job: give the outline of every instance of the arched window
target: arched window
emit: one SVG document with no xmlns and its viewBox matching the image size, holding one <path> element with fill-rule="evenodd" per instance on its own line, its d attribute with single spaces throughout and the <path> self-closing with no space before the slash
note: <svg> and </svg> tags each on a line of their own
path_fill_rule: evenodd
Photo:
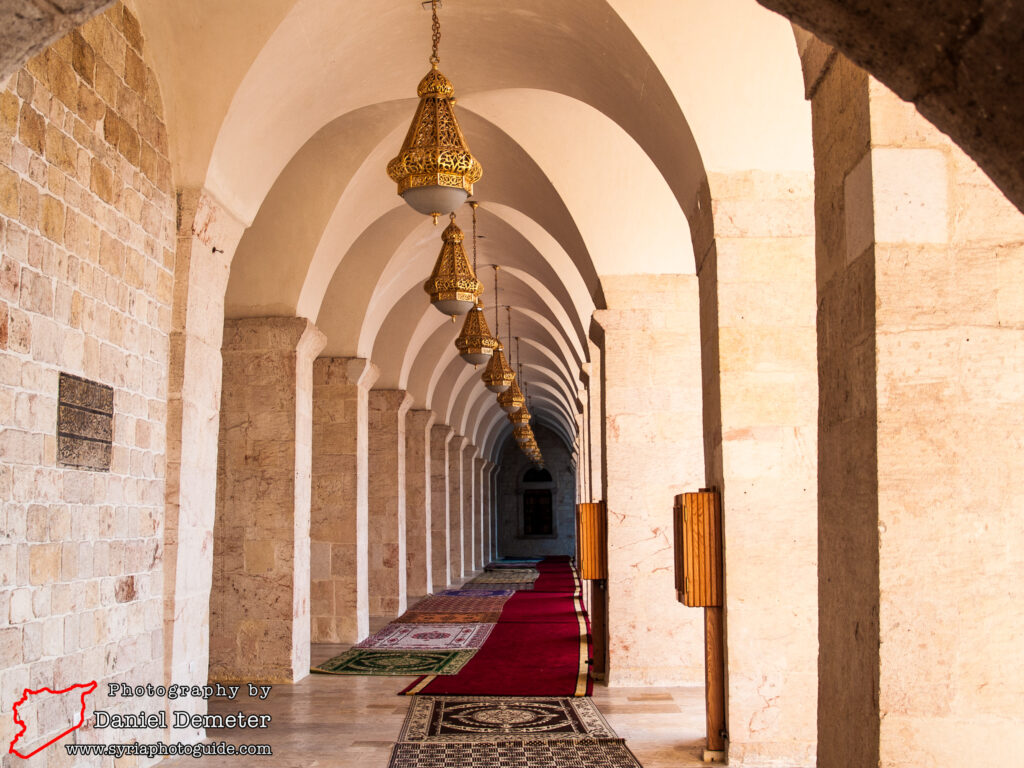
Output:
<svg viewBox="0 0 1024 768">
<path fill-rule="evenodd" d="M 524 473 L 521 483 L 521 503 L 520 536 L 524 538 L 552 538 L 557 536 L 553 504 L 553 493 L 555 485 L 552 476 L 548 470 L 539 468 L 530 468 Z"/>
</svg>

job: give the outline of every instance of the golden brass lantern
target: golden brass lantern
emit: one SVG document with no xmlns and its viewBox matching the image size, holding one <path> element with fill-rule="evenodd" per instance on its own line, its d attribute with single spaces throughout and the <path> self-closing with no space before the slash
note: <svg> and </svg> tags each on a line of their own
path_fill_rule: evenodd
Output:
<svg viewBox="0 0 1024 768">
<path fill-rule="evenodd" d="M 438 69 L 439 58 L 440 26 L 437 14 L 438 0 L 432 0 L 432 42 L 431 69 L 419 84 L 417 91 L 420 101 L 409 129 L 398 155 L 388 163 L 387 174 L 397 185 L 398 193 L 415 211 L 435 217 L 453 212 L 472 194 L 473 184 L 482 177 L 482 167 L 471 153 L 454 114 L 454 89 L 451 83 Z"/>
<path fill-rule="evenodd" d="M 528 424 L 516 424 L 513 430 L 513 436 L 518 445 L 523 446 L 527 443 L 532 436 L 532 431 Z"/>
<path fill-rule="evenodd" d="M 498 277 L 499 265 L 493 265 L 495 272 L 495 330 L 494 335 L 497 345 L 481 377 L 487 389 L 495 393 L 501 393 L 507 390 L 515 378 L 515 374 L 508 362 L 504 353 L 504 347 L 500 341 L 499 314 L 499 296 Z"/>
<path fill-rule="evenodd" d="M 522 407 L 516 411 L 509 413 L 507 417 L 513 425 L 529 425 L 531 420 L 531 415 L 525 402 Z"/>
<path fill-rule="evenodd" d="M 468 312 L 461 333 L 454 343 L 462 359 L 471 364 L 478 365 L 489 361 L 494 351 L 498 346 L 498 342 L 491 335 L 485 319 L 482 304 L 478 298 L 475 308 Z"/>
<path fill-rule="evenodd" d="M 508 389 L 498 395 L 497 400 L 500 407 L 507 413 L 512 413 L 518 410 L 525 405 L 525 399 L 518 385 L 517 381 L 514 378 Z"/>
<path fill-rule="evenodd" d="M 430 277 L 424 284 L 424 290 L 429 294 L 431 303 L 441 312 L 453 316 L 468 312 L 475 304 L 477 298 L 483 293 L 483 285 L 477 278 L 466 256 L 463 245 L 464 235 L 462 231 L 455 223 L 455 214 L 450 215 L 451 222 L 442 233 L 442 247 Z"/>
<path fill-rule="evenodd" d="M 507 390 L 515 378 L 515 374 L 508 362 L 504 353 L 504 348 L 499 340 L 495 349 L 481 377 L 487 389 L 496 393 L 501 393 Z"/>
<path fill-rule="evenodd" d="M 498 344 L 497 339 L 492 336 L 487 325 L 481 301 L 478 297 L 474 309 L 468 312 L 461 333 L 454 343 L 461 357 L 467 362 L 475 366 L 489 361 Z M 475 202 L 470 202 L 473 218 L 473 271 L 475 275 L 477 268 L 477 210 L 479 203 Z"/>
</svg>

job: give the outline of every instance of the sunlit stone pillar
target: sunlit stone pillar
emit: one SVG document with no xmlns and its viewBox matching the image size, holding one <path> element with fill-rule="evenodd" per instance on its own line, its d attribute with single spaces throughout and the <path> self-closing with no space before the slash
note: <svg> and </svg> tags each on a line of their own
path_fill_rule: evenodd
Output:
<svg viewBox="0 0 1024 768">
<path fill-rule="evenodd" d="M 493 553 L 493 477 L 494 463 L 488 460 L 484 464 L 483 472 L 482 509 L 481 513 L 484 534 L 483 539 L 483 560 L 485 565 L 494 560 Z"/>
<path fill-rule="evenodd" d="M 486 506 L 485 467 L 486 463 L 483 458 L 477 457 L 474 461 L 474 480 L 476 491 L 474 502 L 474 518 L 475 522 L 474 543 L 474 568 L 481 571 L 487 562 L 485 556 L 486 520 L 484 511 Z"/>
<path fill-rule="evenodd" d="M 819 409 L 820 642 L 817 764 L 823 768 L 852 765 L 959 765 L 963 755 L 981 752 L 992 765 L 1017 764 L 1024 753 L 1024 666 L 1018 663 L 1024 629 L 1019 587 L 1024 581 L 1024 483 L 1024 385 L 1024 219 L 971 160 L 914 110 L 838 54 L 818 73 L 811 93 L 815 130 L 817 230 Z"/>
<path fill-rule="evenodd" d="M 432 583 L 435 591 L 443 590 L 451 581 L 451 562 L 449 518 L 449 442 L 455 432 L 450 426 L 434 424 L 430 430 L 430 456 L 431 478 L 430 482 L 431 510 L 430 554 L 431 560 Z"/>
<path fill-rule="evenodd" d="M 427 410 L 410 410 L 406 416 L 406 533 L 407 595 L 410 602 L 432 592 L 431 547 L 432 517 L 430 436 L 435 417 L 434 412 Z"/>
<path fill-rule="evenodd" d="M 759 171 L 709 175 L 716 240 L 698 257 L 703 315 L 707 484 L 722 492 L 725 569 L 725 622 L 727 639 L 729 760 L 733 765 L 814 764 L 817 594 L 816 443 L 817 375 L 814 327 L 815 312 L 813 195 L 811 174 L 804 172 L 771 173 Z"/>
<path fill-rule="evenodd" d="M 369 629 L 368 564 L 368 419 L 369 393 L 380 372 L 375 365 L 363 358 L 319 358 L 314 362 L 311 545 L 311 602 L 313 642 L 354 643 L 367 636 Z"/>
<path fill-rule="evenodd" d="M 225 323 L 222 353 L 224 364 L 218 478 L 218 501 L 214 540 L 214 573 L 211 600 L 211 642 L 210 679 L 292 682 L 308 675 L 310 634 L 310 522 L 313 362 L 327 338 L 304 318 L 278 317 L 229 320 Z"/>
<path fill-rule="evenodd" d="M 371 616 L 392 617 L 404 612 L 407 606 L 406 579 L 406 415 L 413 402 L 413 397 L 403 390 L 370 390 L 369 401 L 369 602 Z"/>
<path fill-rule="evenodd" d="M 476 570 L 476 559 L 474 533 L 477 523 L 474 512 L 475 508 L 475 498 L 477 492 L 474 469 L 474 463 L 477 452 L 476 446 L 467 441 L 463 449 L 462 466 L 462 513 L 463 535 L 463 569 L 464 575 L 469 576 Z"/>
<path fill-rule="evenodd" d="M 703 486 L 700 345 L 696 276 L 679 275 L 646 276 L 615 276 L 604 290 L 609 309 L 594 312 L 591 335 L 603 348 L 601 433 L 607 468 L 604 494 L 608 507 L 609 575 L 608 581 L 609 681 L 611 685 L 656 685 L 701 682 L 704 674 L 703 618 L 700 612 L 676 603 L 673 573 L 672 518 L 673 494 Z"/>
<path fill-rule="evenodd" d="M 222 383 L 222 344 L 225 294 L 230 262 L 245 227 L 204 190 L 191 189 L 178 192 L 178 235 L 175 255 L 172 324 L 169 340 L 169 367 L 167 413 L 166 510 L 164 525 L 164 666 L 166 683 L 185 685 L 205 684 L 209 670 L 209 631 L 217 477 L 218 430 Z M 181 700 L 174 707 L 195 714 L 205 714 L 207 705 L 204 699 Z M 201 731 L 176 734 L 179 741 L 199 740 Z"/>
<path fill-rule="evenodd" d="M 464 447 L 468 444 L 468 438 L 455 433 L 448 444 L 449 528 L 450 576 L 449 583 L 460 582 L 465 578 L 466 570 L 463 549 L 463 480 L 462 463 Z"/>
</svg>

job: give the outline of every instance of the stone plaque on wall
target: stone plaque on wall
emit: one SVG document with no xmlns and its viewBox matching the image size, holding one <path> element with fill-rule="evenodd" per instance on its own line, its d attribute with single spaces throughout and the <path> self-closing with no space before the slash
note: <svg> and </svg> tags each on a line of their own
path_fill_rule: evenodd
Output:
<svg viewBox="0 0 1024 768">
<path fill-rule="evenodd" d="M 59 395 L 57 429 L 57 461 L 62 465 L 109 472 L 111 460 L 113 408 L 113 388 L 62 372 L 59 381 Z"/>
</svg>

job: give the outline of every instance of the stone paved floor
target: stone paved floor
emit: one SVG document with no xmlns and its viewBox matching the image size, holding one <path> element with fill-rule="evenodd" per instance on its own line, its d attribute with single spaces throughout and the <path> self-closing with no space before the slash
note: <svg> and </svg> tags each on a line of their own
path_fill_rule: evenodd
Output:
<svg viewBox="0 0 1024 768">
<path fill-rule="evenodd" d="M 229 730 L 208 730 L 208 740 L 235 743 L 270 743 L 275 751 L 272 757 L 230 757 L 176 758 L 160 764 L 174 768 L 251 768 L 386 768 L 392 745 L 400 730 L 410 699 L 395 695 L 412 678 L 311 675 L 293 685 L 276 685 L 267 701 L 251 711 L 271 714 L 273 719 L 267 731 Z M 699 761 L 704 729 L 703 691 L 701 687 L 653 688 L 609 688 L 598 684 L 593 698 L 614 729 L 625 739 L 644 768 L 683 768 L 705 765 Z M 345 650 L 349 646 L 320 644 L 313 646 L 312 659 L 314 665 Z M 237 712 L 238 705 L 211 703 L 210 712 Z"/>
</svg>

